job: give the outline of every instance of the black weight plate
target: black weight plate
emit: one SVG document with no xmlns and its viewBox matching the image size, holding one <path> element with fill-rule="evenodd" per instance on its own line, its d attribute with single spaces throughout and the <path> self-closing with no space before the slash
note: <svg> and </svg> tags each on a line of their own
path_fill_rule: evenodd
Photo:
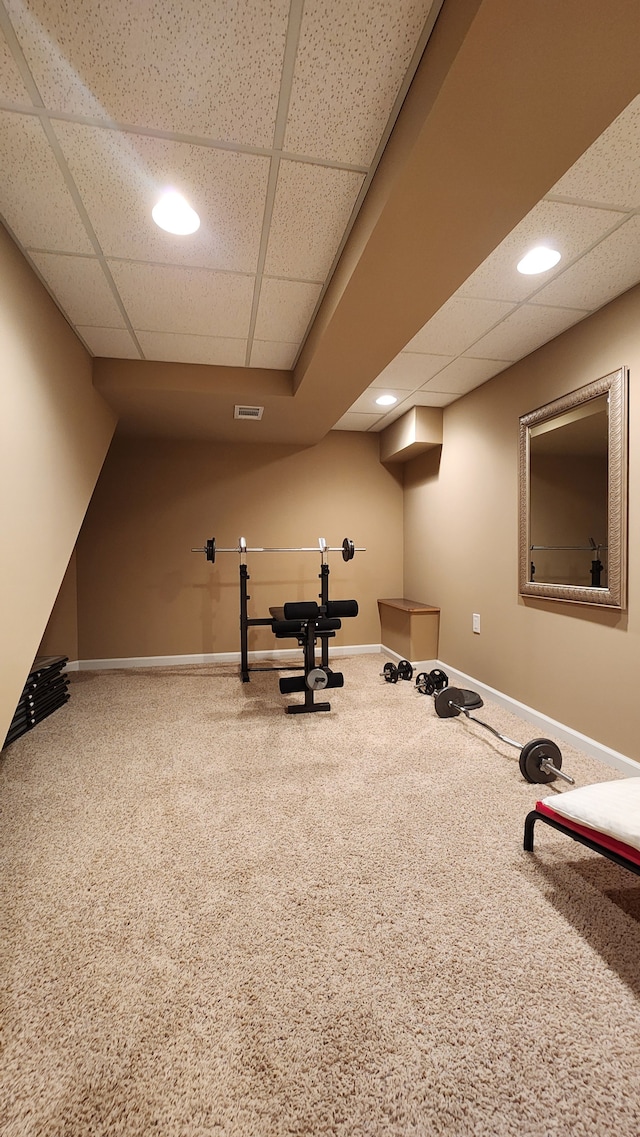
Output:
<svg viewBox="0 0 640 1137">
<path fill-rule="evenodd" d="M 391 661 L 384 664 L 383 672 L 386 682 L 391 683 L 397 683 L 399 677 L 397 668 Z"/>
<path fill-rule="evenodd" d="M 439 669 L 433 669 L 429 674 L 434 686 L 434 690 L 438 691 L 443 689 L 448 686 L 449 680 L 445 672 Z"/>
<path fill-rule="evenodd" d="M 433 695 L 435 690 L 433 683 L 429 675 L 424 672 L 420 672 L 416 678 L 416 687 L 419 693 L 426 695 Z"/>
<path fill-rule="evenodd" d="M 353 559 L 355 550 L 354 543 L 353 541 L 345 537 L 342 543 L 342 555 L 345 562 Z"/>
<path fill-rule="evenodd" d="M 461 689 L 464 701 L 463 704 L 467 709 L 476 709 L 484 706 L 483 701 L 479 693 L 466 689 Z"/>
<path fill-rule="evenodd" d="M 413 676 L 413 668 L 411 664 L 408 660 L 404 659 L 399 662 L 397 670 L 399 678 L 403 680 L 410 681 Z"/>
<path fill-rule="evenodd" d="M 440 718 L 459 716 L 460 709 L 464 704 L 462 691 L 455 687 L 446 687 L 436 693 L 434 701 L 436 712 Z M 452 703 L 457 705 L 451 706 Z"/>
<path fill-rule="evenodd" d="M 535 739 L 526 744 L 521 751 L 519 761 L 520 770 L 524 778 L 530 783 L 536 783 L 545 784 L 555 780 L 556 775 L 552 772 L 541 769 L 541 762 L 546 758 L 551 760 L 558 770 L 562 765 L 562 756 L 559 748 L 553 741 L 546 739 Z"/>
<path fill-rule="evenodd" d="M 211 538 L 206 540 L 206 557 L 207 561 L 214 563 L 216 553 L 215 538 Z"/>
</svg>

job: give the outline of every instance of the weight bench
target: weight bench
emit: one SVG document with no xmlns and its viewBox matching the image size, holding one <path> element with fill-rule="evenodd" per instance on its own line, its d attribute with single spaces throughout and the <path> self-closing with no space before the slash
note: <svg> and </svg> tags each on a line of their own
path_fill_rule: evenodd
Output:
<svg viewBox="0 0 640 1137">
<path fill-rule="evenodd" d="M 282 609 L 271 609 L 276 617 L 272 621 L 272 630 L 277 638 L 296 638 L 304 653 L 304 675 L 280 678 L 279 685 L 281 694 L 305 692 L 305 703 L 286 706 L 286 713 L 294 714 L 331 710 L 330 702 L 314 702 L 315 690 L 343 687 L 345 678 L 342 673 L 333 672 L 327 665 L 316 666 L 315 654 L 317 641 L 325 644 L 341 627 L 341 618 L 357 616 L 358 606 L 355 600 L 342 601 L 329 601 L 324 605 L 319 605 L 315 602 L 287 602 Z"/>
<path fill-rule="evenodd" d="M 640 876 L 640 777 L 633 777 L 584 787 L 542 799 L 525 819 L 524 838 L 524 851 L 533 852 L 534 826 L 537 821 L 543 822 Z"/>
</svg>

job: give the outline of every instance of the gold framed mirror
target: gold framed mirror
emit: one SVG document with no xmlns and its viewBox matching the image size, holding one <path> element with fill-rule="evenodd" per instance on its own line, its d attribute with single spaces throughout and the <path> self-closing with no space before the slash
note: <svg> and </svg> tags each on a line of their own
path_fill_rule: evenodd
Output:
<svg viewBox="0 0 640 1137">
<path fill-rule="evenodd" d="M 627 514 L 628 371 L 623 367 L 520 418 L 519 591 L 520 595 L 621 609 L 626 608 Z"/>
</svg>

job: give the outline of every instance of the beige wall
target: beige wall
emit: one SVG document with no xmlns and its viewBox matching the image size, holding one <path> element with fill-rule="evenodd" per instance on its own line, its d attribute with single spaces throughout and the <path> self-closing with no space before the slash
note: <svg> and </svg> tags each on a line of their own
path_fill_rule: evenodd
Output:
<svg viewBox="0 0 640 1137">
<path fill-rule="evenodd" d="M 380 643 L 377 597 L 400 594 L 402 586 L 402 474 L 387 471 L 378 461 L 378 436 L 332 431 L 319 445 L 304 449 L 284 446 L 116 438 L 105 464 L 77 544 L 79 657 L 88 659 L 239 651 L 238 554 L 220 554 L 214 566 L 189 550 L 215 535 L 218 547 L 235 547 L 242 535 L 250 546 L 315 546 L 320 536 L 336 546 L 347 536 L 368 549 L 346 564 L 339 553 L 330 556 L 330 597 L 359 600 L 360 617 L 345 621 L 333 644 Z M 291 600 L 317 598 L 319 587 L 320 555 L 290 553 L 249 555 L 249 616 L 268 616 L 269 606 Z M 293 641 L 275 641 L 269 630 L 250 629 L 249 650 L 294 647 Z"/>
<path fill-rule="evenodd" d="M 439 655 L 442 661 L 465 672 L 606 745 L 640 761 L 640 741 L 634 712 L 640 663 L 640 500 L 640 406 L 635 394 L 640 368 L 640 290 L 639 286 L 445 410 L 442 453 L 430 452 L 408 464 L 405 473 L 405 594 L 441 606 Z M 622 366 L 630 367 L 629 572 L 629 610 L 623 614 L 582 606 L 523 598 L 518 596 L 518 416 Z M 473 612 L 481 614 L 481 635 L 472 634 Z"/>
<path fill-rule="evenodd" d="M 77 558 L 74 550 L 59 590 L 53 609 L 37 652 L 38 656 L 64 655 L 71 661 L 76 661 L 78 657 L 77 585 Z"/>
<path fill-rule="evenodd" d="M 0 626 L 3 635 L 0 657 L 0 737 L 4 737 L 60 587 L 88 502 L 114 430 L 115 416 L 92 387 L 90 358 L 4 229 L 0 226 L 0 343 L 1 347 L 0 466 L 0 515 L 2 519 L 3 554 L 0 563 Z"/>
</svg>

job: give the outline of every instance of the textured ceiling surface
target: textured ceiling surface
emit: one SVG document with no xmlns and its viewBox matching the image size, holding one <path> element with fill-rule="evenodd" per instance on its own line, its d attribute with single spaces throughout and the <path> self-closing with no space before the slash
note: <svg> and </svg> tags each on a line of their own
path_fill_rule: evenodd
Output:
<svg viewBox="0 0 640 1137">
<path fill-rule="evenodd" d="M 629 105 L 529 214 L 523 219 L 364 392 L 335 426 L 349 430 L 380 430 L 415 405 L 444 406 L 511 365 L 640 281 L 640 96 Z M 535 276 L 520 275 L 515 267 L 525 252 L 539 244 L 550 244 L 563 255 L 557 267 Z M 398 403 L 384 415 L 374 403 L 381 389 L 396 396 Z"/>
<path fill-rule="evenodd" d="M 86 347 L 94 356 L 289 371 L 298 359 L 440 12 L 443 0 L 191 0 L 82 0 L 0 0 L 0 216 Z M 340 429 L 378 431 L 414 405 L 446 406 L 606 303 L 640 279 L 640 96 L 629 105 L 414 336 L 335 424 Z M 177 238 L 155 227 L 150 210 L 167 185 L 181 190 L 202 218 L 198 233 Z M 552 243 L 563 255 L 558 267 L 537 277 L 520 276 L 514 264 L 537 243 Z M 397 396 L 397 405 L 384 413 L 374 402 L 383 389 Z"/>
<path fill-rule="evenodd" d="M 276 368 L 292 367 L 350 223 L 369 182 L 385 137 L 393 122 L 440 5 L 429 0 L 247 0 L 243 4 L 206 0 L 128 0 L 4 0 L 0 5 L 0 208 L 7 226 L 92 354 L 124 358 Z M 155 227 L 150 211 L 166 186 L 180 190 L 202 218 L 200 230 L 189 237 L 176 237 Z"/>
</svg>

